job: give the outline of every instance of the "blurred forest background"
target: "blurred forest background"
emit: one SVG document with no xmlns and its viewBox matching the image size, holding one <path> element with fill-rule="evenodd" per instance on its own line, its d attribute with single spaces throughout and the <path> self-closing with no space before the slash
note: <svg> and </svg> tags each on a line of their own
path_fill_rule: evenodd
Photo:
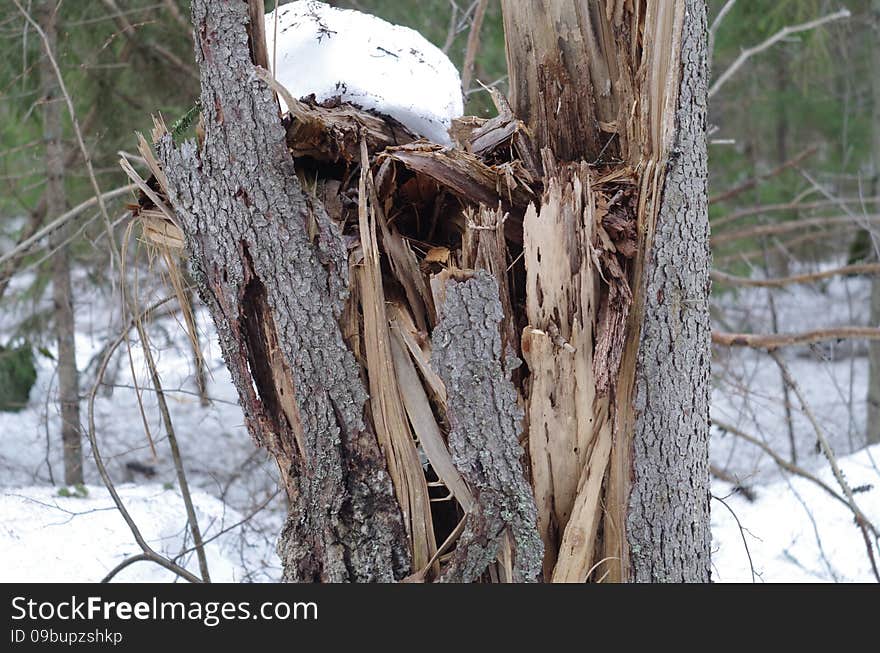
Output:
<svg viewBox="0 0 880 653">
<path fill-rule="evenodd" d="M 270 548 L 284 512 L 270 465 L 248 440 L 209 324 L 190 291 L 204 358 L 195 352 L 183 326 L 188 317 L 168 303 L 153 313 L 146 330 L 128 332 L 127 300 L 145 308 L 173 293 L 164 266 L 141 240 L 124 207 L 136 197 L 118 163 L 119 151 L 136 152 L 135 132 L 149 133 L 154 113 L 171 123 L 189 111 L 199 93 L 186 0 L 3 0 L 0 15 L 0 408 L 0 469 L 0 485 L 85 487 L 98 482 L 86 434 L 90 427 L 103 444 L 110 471 L 119 482 L 150 479 L 171 485 L 181 482 L 169 452 L 168 425 L 152 407 L 155 393 L 140 343 L 148 333 L 192 485 L 247 517 L 238 528 L 241 560 L 259 539 Z M 715 341 L 712 464 L 719 501 L 735 490 L 741 516 L 768 485 L 793 478 L 815 478 L 826 462 L 816 449 L 817 437 L 827 437 L 841 458 L 880 441 L 880 347 L 872 344 L 880 318 L 877 233 L 880 186 L 880 0 L 711 0 L 710 189 L 714 261 L 712 310 L 717 332 L 757 335 L 755 342 Z M 466 77 L 466 113 L 489 117 L 494 109 L 485 86 L 508 92 L 500 3 L 492 0 L 337 0 L 331 4 L 369 12 L 420 31 L 449 55 Z M 800 492 L 806 545 L 819 551 L 815 565 L 781 544 L 806 578 L 843 579 L 860 576 L 829 552 L 819 512 Z M 748 536 L 713 519 L 719 560 Z M 83 439 L 84 472 L 64 468 L 61 431 L 69 441 Z M 270 552 L 244 564 L 246 580 L 273 579 Z M 102 354 L 122 331 L 128 338 L 105 372 L 97 370 Z M 96 186 L 114 219 L 109 231 L 95 202 Z M 858 569 L 868 568 L 858 529 L 844 528 L 861 552 Z M 58 69 L 45 57 L 38 23 L 54 48 Z M 132 297 L 121 297 L 120 262 Z M 60 229 L 45 229 L 67 215 Z"/>
</svg>

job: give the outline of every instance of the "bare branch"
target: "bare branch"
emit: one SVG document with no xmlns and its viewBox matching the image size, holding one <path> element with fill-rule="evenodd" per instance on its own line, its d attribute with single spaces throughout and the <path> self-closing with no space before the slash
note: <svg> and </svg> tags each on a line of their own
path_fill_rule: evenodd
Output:
<svg viewBox="0 0 880 653">
<path fill-rule="evenodd" d="M 88 427 L 87 432 L 91 445 L 93 458 L 100 476 L 120 514 L 122 516 L 143 553 L 143 557 L 126 561 L 111 572 L 104 580 L 108 580 L 125 566 L 139 560 L 148 559 L 160 565 L 191 582 L 198 583 L 202 581 L 192 573 L 160 555 L 149 546 L 122 501 L 104 464 L 97 441 L 94 405 L 96 395 L 108 365 L 115 351 L 126 339 L 129 330 L 156 309 L 176 298 L 176 296 L 170 296 L 153 304 L 138 315 L 132 318 L 106 352 L 96 374 L 96 379 L 88 395 Z"/>
<path fill-rule="evenodd" d="M 785 27 L 760 44 L 744 50 L 725 72 L 721 74 L 708 91 L 708 97 L 712 98 L 735 73 L 752 57 L 772 47 L 781 41 L 794 34 L 812 30 L 827 23 L 837 20 L 849 18 L 851 14 L 848 9 L 842 9 L 834 13 L 802 24 Z"/>
<path fill-rule="evenodd" d="M 780 252 L 785 256 L 791 258 L 790 250 L 801 245 L 833 236 L 838 237 L 857 231 L 860 227 L 854 223 L 836 227 L 835 229 L 819 229 L 784 240 L 775 239 L 770 243 L 770 247 Z M 764 248 L 734 252 L 713 258 L 715 264 L 721 266 L 735 262 L 745 262 L 760 257 L 764 255 Z"/>
<path fill-rule="evenodd" d="M 877 538 L 877 530 L 864 513 L 860 509 L 855 501 L 854 495 L 840 468 L 836 457 L 823 431 L 788 367 L 778 352 L 771 351 L 770 355 L 776 363 L 783 375 L 785 381 L 796 395 L 801 404 L 804 413 L 812 425 L 820 447 L 831 467 L 834 476 L 843 491 L 850 509 L 855 517 L 856 522 L 863 534 L 865 541 L 868 557 L 876 580 L 880 583 L 880 574 L 876 562 L 873 547 L 868 533 L 869 529 Z"/>
<path fill-rule="evenodd" d="M 708 53 L 711 62 L 714 53 L 715 41 L 718 30 L 721 24 L 727 15 L 733 8 L 737 0 L 728 0 L 721 9 L 713 21 L 709 30 Z"/>
<path fill-rule="evenodd" d="M 799 333 L 777 334 L 757 334 L 712 332 L 712 344 L 730 347 L 747 347 L 771 351 L 786 346 L 815 344 L 820 342 L 832 340 L 855 339 L 880 340 L 880 328 L 870 327 L 857 327 L 849 326 L 817 330 Z"/>
<path fill-rule="evenodd" d="M 756 575 L 754 566 L 751 555 L 745 535 L 745 530 L 736 514 L 723 498 L 712 495 L 712 498 L 722 504 L 730 513 L 733 517 L 739 529 L 743 544 L 749 563 L 751 572 L 752 582 L 756 582 Z"/>
<path fill-rule="evenodd" d="M 480 46 L 480 33 L 489 1 L 490 0 L 479 0 L 475 13 L 468 39 L 465 55 L 461 79 L 462 83 L 462 88 L 466 91 L 470 88 L 470 84 L 473 74 L 476 56 Z"/>
<path fill-rule="evenodd" d="M 846 216 L 822 217 L 793 220 L 775 224 L 760 225 L 715 235 L 711 239 L 711 244 L 714 248 L 721 244 L 742 239 L 784 234 L 793 231 L 799 231 L 811 227 L 820 227 L 838 225 L 858 225 L 859 222 L 870 223 L 880 222 L 880 214 L 861 216 L 857 218 Z"/>
<path fill-rule="evenodd" d="M 99 201 L 97 196 L 93 196 L 66 212 L 38 231 L 20 242 L 11 250 L 0 257 L 0 264 L 4 263 L 27 252 L 34 244 L 62 227 L 71 220 L 76 218 L 90 208 L 94 207 Z M 137 190 L 137 184 L 129 184 L 101 194 L 102 201 L 108 201 Z"/>
<path fill-rule="evenodd" d="M 148 42 L 140 38 L 136 38 L 135 28 L 127 19 L 114 0 L 101 0 L 110 12 L 112 12 L 111 16 L 123 35 L 135 48 L 148 53 L 165 62 L 192 79 L 199 81 L 198 73 L 189 65 L 172 52 L 160 44 Z"/>
<path fill-rule="evenodd" d="M 712 281 L 736 286 L 770 288 L 802 283 L 806 283 L 841 275 L 863 274 L 868 275 L 880 274 L 880 263 L 862 264 L 850 265 L 822 271 L 784 277 L 764 279 L 752 279 L 733 275 L 717 270 L 711 272 Z"/>
<path fill-rule="evenodd" d="M 713 196 L 709 198 L 709 203 L 713 204 L 724 201 L 751 189 L 762 182 L 777 176 L 787 169 L 794 167 L 817 152 L 818 148 L 816 145 L 806 149 L 788 161 L 783 163 L 767 173 L 753 178 L 733 188 Z"/>
</svg>

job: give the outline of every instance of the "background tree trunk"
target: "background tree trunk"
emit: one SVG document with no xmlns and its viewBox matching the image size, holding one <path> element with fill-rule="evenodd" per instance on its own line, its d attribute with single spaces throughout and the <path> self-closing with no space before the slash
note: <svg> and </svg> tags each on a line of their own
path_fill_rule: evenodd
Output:
<svg viewBox="0 0 880 653">
<path fill-rule="evenodd" d="M 52 280 L 55 330 L 58 347 L 57 375 L 62 435 L 65 485 L 83 483 L 78 373 L 76 365 L 75 328 L 68 242 L 71 233 L 69 227 L 55 231 L 50 240 L 50 247 L 55 250 L 52 261 Z M 61 215 L 67 207 L 64 179 L 64 160 L 62 104 L 55 72 L 46 56 L 40 58 L 40 70 L 43 95 L 43 124 L 45 148 L 46 184 L 45 196 L 47 213 L 51 216 Z M 57 22 L 56 2 L 47 1 L 40 4 L 40 21 L 53 56 L 55 55 L 58 29 Z"/>
<path fill-rule="evenodd" d="M 880 196 L 880 77 L 877 73 L 880 65 L 880 0 L 872 0 L 871 15 L 874 38 L 871 42 L 872 68 L 875 72 L 872 76 L 873 110 L 872 138 L 874 183 L 873 197 Z M 880 444 L 880 342 L 873 340 L 869 342 L 869 369 L 866 430 L 868 444 Z M 880 326 L 880 276 L 874 275 L 871 282 L 870 313 L 870 326 Z M 880 239 L 873 228 L 869 233 L 870 252 L 875 260 L 880 260 Z"/>
</svg>

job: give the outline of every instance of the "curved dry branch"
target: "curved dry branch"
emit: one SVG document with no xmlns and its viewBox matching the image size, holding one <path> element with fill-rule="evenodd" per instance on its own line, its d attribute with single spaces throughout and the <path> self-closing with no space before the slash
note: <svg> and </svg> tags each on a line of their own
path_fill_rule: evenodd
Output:
<svg viewBox="0 0 880 653">
<path fill-rule="evenodd" d="M 187 570 L 157 553 L 147 543 L 133 519 L 126 509 L 104 464 L 97 441 L 94 410 L 95 398 L 107 367 L 115 351 L 127 338 L 129 330 L 135 327 L 138 321 L 144 319 L 156 309 L 175 299 L 175 294 L 155 303 L 136 316 L 123 328 L 122 332 L 107 350 L 96 374 L 96 378 L 88 396 L 88 425 L 87 434 L 91 445 L 93 458 L 100 476 L 120 514 L 124 519 L 142 552 L 142 556 L 124 561 L 105 577 L 105 582 L 127 565 L 140 560 L 150 560 L 189 581 L 198 584 L 203 581 Z"/>
</svg>

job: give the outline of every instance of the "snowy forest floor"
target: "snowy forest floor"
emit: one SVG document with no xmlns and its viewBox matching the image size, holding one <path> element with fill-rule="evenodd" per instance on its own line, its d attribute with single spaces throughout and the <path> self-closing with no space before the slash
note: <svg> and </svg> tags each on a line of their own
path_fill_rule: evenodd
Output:
<svg viewBox="0 0 880 653">
<path fill-rule="evenodd" d="M 173 318 L 158 319 L 149 327 L 204 538 L 213 581 L 276 582 L 282 572 L 273 545 L 287 513 L 273 461 L 251 443 L 211 326 L 200 313 L 201 342 L 209 370 L 210 406 L 202 407 L 197 396 L 192 353 L 183 327 Z M 27 407 L 19 413 L 0 413 L 0 554 L 6 562 L 0 570 L 0 581 L 98 581 L 125 558 L 141 552 L 98 477 L 87 440 L 84 444 L 86 486 L 61 497 L 63 478 L 53 360 L 38 355 L 38 379 Z M 735 435 L 712 428 L 711 462 L 754 492 L 753 501 L 726 482 L 712 479 L 712 578 L 718 582 L 874 581 L 864 541 L 848 509 L 812 482 L 782 471 L 765 452 Z M 131 363 L 125 345 L 116 353 L 107 382 L 95 401 L 96 432 L 103 457 L 131 514 L 153 548 L 198 574 L 168 443 L 140 348 L 132 334 Z M 785 360 L 838 457 L 858 504 L 874 524 L 880 523 L 880 447 L 864 449 L 867 360 L 864 344 L 843 343 L 837 346 L 785 350 Z M 793 440 L 799 465 L 840 491 L 824 456 L 817 452 L 815 433 L 793 393 L 790 398 L 792 418 L 789 430 L 779 368 L 766 353 L 733 349 L 714 359 L 712 417 L 754 436 L 788 460 Z M 773 293 L 779 332 L 866 322 L 868 283 L 862 278 L 845 278 Z M 729 325 L 743 331 L 768 332 L 772 323 L 766 290 L 754 289 L 716 297 L 715 304 Z M 113 331 L 107 314 L 79 311 L 77 344 L 84 396 L 94 380 L 95 357 Z M 173 581 L 176 576 L 152 563 L 138 562 L 115 576 L 118 581 Z M 83 306 L 114 305 L 105 297 L 82 282 L 84 294 L 77 295 Z M 153 460 L 137 398 L 140 387 L 145 416 L 159 455 Z M 4 316 L 0 340 L 5 341 L 15 316 Z M 152 470 L 150 477 L 127 464 L 140 464 Z M 82 420 L 87 421 L 87 403 L 82 402 Z"/>
</svg>

